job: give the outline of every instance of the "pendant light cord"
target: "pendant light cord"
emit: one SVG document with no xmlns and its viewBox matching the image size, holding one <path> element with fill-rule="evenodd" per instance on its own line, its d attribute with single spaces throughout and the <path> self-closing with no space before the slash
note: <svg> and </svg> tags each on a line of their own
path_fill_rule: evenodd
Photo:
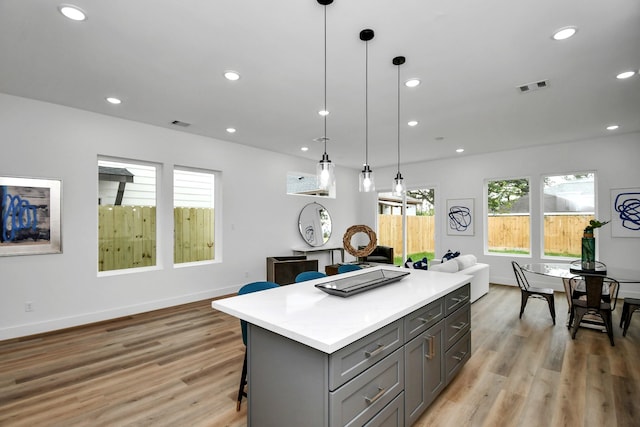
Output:
<svg viewBox="0 0 640 427">
<path fill-rule="evenodd" d="M 368 40 L 365 43 L 365 125 L 365 165 L 368 165 Z"/>
<path fill-rule="evenodd" d="M 326 5 L 324 5 L 324 106 L 323 108 L 325 113 L 323 117 L 324 125 L 324 132 L 323 136 L 324 144 L 324 153 L 326 156 L 327 136 L 327 20 Z"/>
<path fill-rule="evenodd" d="M 397 102 L 398 106 L 397 111 L 397 147 L 398 167 L 397 171 L 400 175 L 400 65 L 397 66 L 398 72 L 397 81 L 397 86 L 398 90 L 397 95 Z"/>
</svg>

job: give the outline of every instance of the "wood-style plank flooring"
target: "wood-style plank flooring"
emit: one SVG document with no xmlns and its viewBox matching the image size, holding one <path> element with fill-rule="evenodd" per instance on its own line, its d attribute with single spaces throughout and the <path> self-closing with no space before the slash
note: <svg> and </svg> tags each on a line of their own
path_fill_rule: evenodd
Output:
<svg viewBox="0 0 640 427">
<path fill-rule="evenodd" d="M 238 320 L 211 309 L 209 300 L 49 334 L 0 342 L 0 426 L 246 426 L 246 403 L 236 412 L 235 401 L 244 352 Z M 618 327 L 622 304 L 614 312 L 615 347 L 610 346 L 606 334 L 581 328 L 575 341 L 571 339 L 565 324 L 567 305 L 564 293 L 556 293 L 557 325 L 553 327 L 545 301 L 530 300 L 522 320 L 518 319 L 520 295 L 518 288 L 492 285 L 490 293 L 472 305 L 472 357 L 456 378 L 418 421 L 417 426 L 640 426 L 640 313 L 636 313 L 626 338 Z"/>
</svg>

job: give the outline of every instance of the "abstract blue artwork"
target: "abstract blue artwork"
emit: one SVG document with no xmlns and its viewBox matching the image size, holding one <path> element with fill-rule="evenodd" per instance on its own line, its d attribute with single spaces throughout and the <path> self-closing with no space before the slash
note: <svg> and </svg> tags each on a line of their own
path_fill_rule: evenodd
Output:
<svg viewBox="0 0 640 427">
<path fill-rule="evenodd" d="M 19 255 L 53 253 L 61 253 L 60 238 L 60 181 L 24 178 L 0 177 L 0 205 L 1 209 L 0 240 L 0 255 Z"/>
<path fill-rule="evenodd" d="M 640 237 L 640 188 L 624 188 L 620 189 L 611 189 L 611 211 L 612 237 Z"/>
<path fill-rule="evenodd" d="M 447 234 L 449 235 L 474 236 L 474 199 L 449 199 L 447 202 Z"/>
</svg>

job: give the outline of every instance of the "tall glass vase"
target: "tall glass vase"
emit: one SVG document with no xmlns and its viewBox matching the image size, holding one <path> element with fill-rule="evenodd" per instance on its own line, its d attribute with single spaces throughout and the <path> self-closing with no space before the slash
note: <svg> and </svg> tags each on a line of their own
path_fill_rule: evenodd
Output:
<svg viewBox="0 0 640 427">
<path fill-rule="evenodd" d="M 595 270 L 595 237 L 582 237 L 582 255 L 581 259 L 582 263 L 582 270 Z"/>
</svg>

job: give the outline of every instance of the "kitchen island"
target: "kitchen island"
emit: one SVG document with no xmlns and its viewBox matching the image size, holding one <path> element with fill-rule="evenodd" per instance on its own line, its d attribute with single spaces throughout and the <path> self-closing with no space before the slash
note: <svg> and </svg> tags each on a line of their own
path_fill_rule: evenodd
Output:
<svg viewBox="0 0 640 427">
<path fill-rule="evenodd" d="M 345 298 L 327 294 L 314 286 L 333 279 L 324 278 L 246 295 L 213 301 L 213 308 L 248 321 L 248 426 L 272 426 L 411 425 L 470 357 L 470 339 L 469 276 L 410 269 L 410 275 L 400 281 Z M 372 271 L 366 270 L 339 275 L 345 277 Z M 403 269 L 383 266 L 372 269 Z"/>
</svg>

